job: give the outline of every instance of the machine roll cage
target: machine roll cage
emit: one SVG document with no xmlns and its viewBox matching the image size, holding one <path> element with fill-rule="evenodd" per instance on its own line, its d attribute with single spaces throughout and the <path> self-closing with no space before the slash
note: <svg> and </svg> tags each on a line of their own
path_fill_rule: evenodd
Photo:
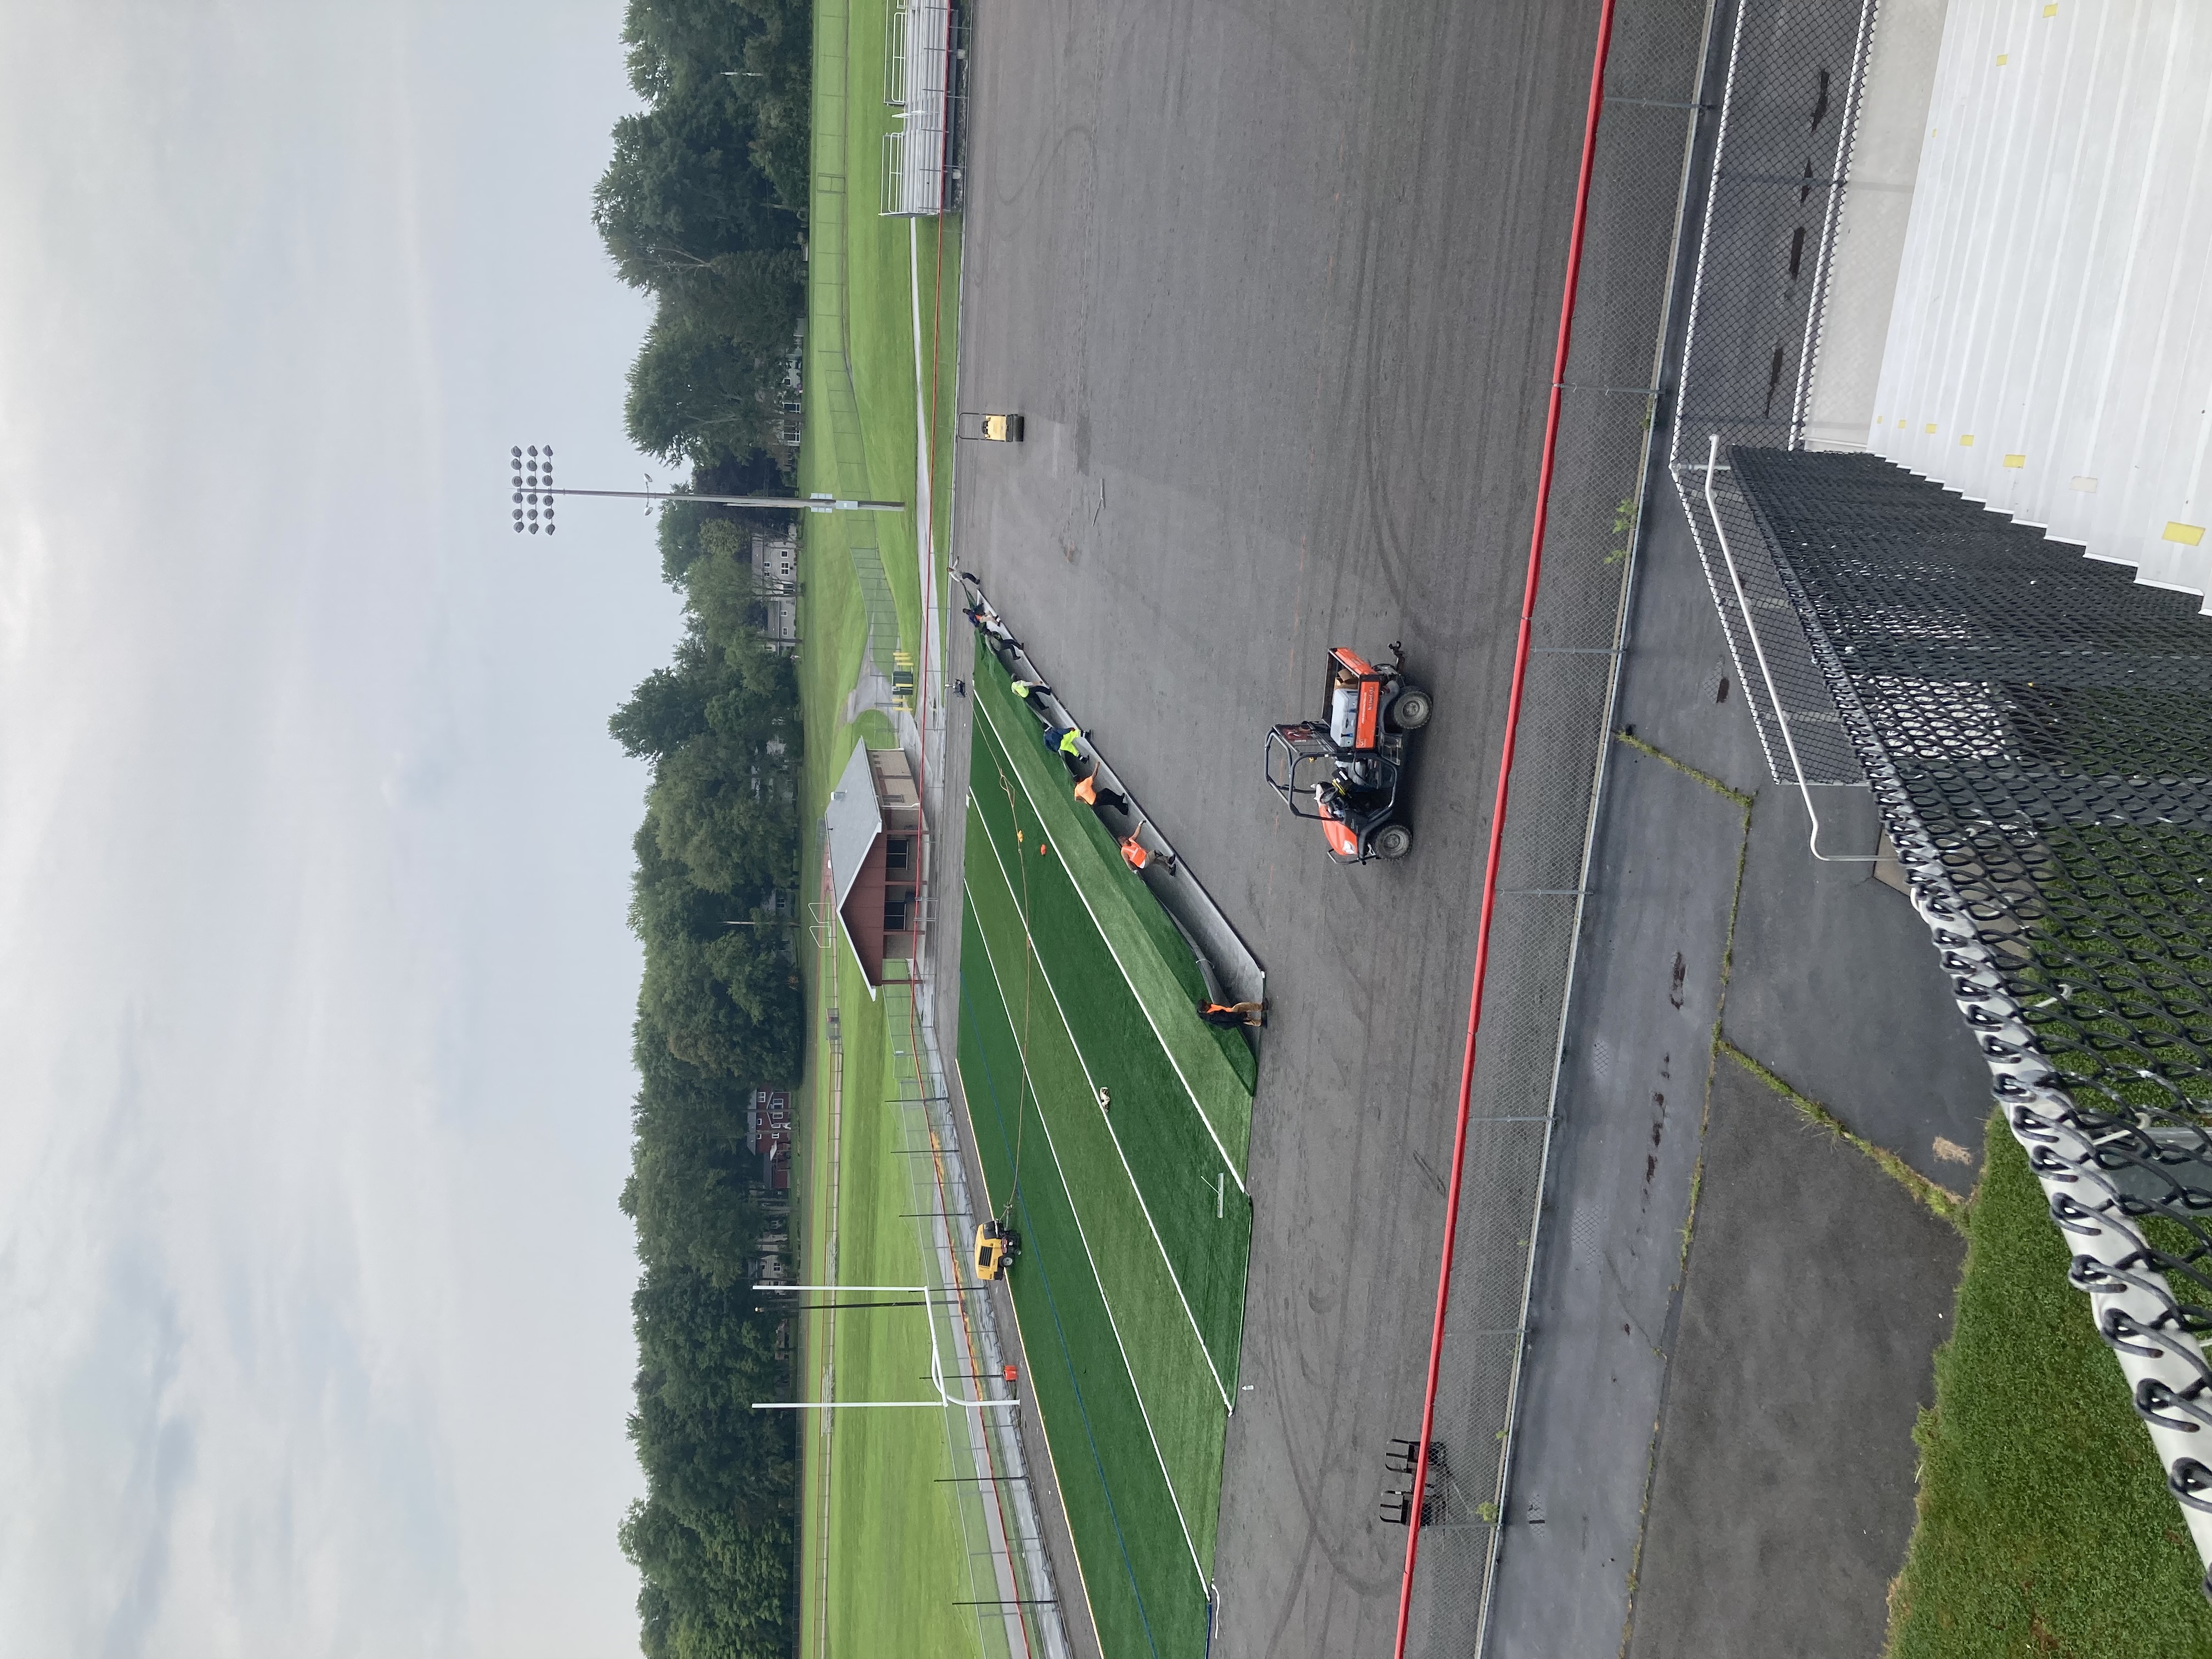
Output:
<svg viewBox="0 0 2212 1659">
<path fill-rule="evenodd" d="M 1406 830 L 1397 830 L 1395 847 L 1376 843 L 1385 827 L 1401 822 L 1398 808 L 1407 733 L 1427 720 L 1425 692 L 1419 717 L 1401 726 L 1395 716 L 1400 698 L 1414 690 L 1404 678 L 1402 647 L 1394 642 L 1390 665 L 1374 665 L 1344 647 L 1332 647 L 1322 688 L 1322 718 L 1272 726 L 1263 749 L 1263 775 L 1295 817 L 1339 826 L 1329 832 L 1329 857 L 1340 864 L 1364 864 L 1378 856 L 1398 857 L 1407 844 Z M 1340 690 L 1357 690 L 1357 703 L 1343 744 L 1332 726 L 1332 698 Z M 1325 805 L 1321 795 L 1338 778 L 1346 779 L 1350 788 Z"/>
</svg>

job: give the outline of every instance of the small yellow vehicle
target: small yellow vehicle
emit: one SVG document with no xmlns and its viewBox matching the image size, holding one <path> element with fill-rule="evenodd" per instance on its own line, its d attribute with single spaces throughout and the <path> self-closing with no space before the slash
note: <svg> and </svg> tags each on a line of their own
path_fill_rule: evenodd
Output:
<svg viewBox="0 0 2212 1659">
<path fill-rule="evenodd" d="M 975 1266 L 980 1281 L 989 1282 L 1002 1279 L 1021 1249 L 1019 1233 L 994 1218 L 978 1224 L 975 1237 Z"/>
</svg>

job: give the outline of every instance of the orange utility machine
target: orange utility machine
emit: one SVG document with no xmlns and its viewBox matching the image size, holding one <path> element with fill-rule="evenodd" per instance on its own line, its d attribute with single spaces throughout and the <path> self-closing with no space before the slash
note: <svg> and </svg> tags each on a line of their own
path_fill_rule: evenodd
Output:
<svg viewBox="0 0 2212 1659">
<path fill-rule="evenodd" d="M 1413 831 L 1402 815 L 1402 781 L 1410 734 L 1426 725 L 1433 708 L 1430 693 L 1405 679 L 1401 643 L 1392 643 L 1393 663 L 1377 666 L 1344 647 L 1331 647 L 1321 720 L 1272 727 L 1264 744 L 1266 778 L 1297 816 L 1321 822 L 1331 858 L 1342 865 L 1403 857 L 1413 848 Z"/>
</svg>

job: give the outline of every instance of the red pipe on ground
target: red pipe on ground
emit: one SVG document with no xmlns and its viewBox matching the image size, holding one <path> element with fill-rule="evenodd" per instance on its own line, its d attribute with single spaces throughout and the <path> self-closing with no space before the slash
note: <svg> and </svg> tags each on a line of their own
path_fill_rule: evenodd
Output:
<svg viewBox="0 0 2212 1659">
<path fill-rule="evenodd" d="M 1410 1610 L 1447 1314 L 1471 1103 L 1472 1083 L 1510 782 L 1531 641 L 1533 613 L 1540 582 L 1551 488 L 1579 272 L 1614 0 L 1601 0 L 1539 477 L 1539 485 L 1497 788 L 1484 874 L 1473 981 L 1458 1094 L 1455 1131 L 1439 1273 L 1394 1651 L 1395 1659 L 1405 1659 Z"/>
</svg>

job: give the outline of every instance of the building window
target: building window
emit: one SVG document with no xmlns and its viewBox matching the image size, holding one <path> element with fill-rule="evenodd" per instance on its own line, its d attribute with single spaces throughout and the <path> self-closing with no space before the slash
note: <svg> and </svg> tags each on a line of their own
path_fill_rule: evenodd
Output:
<svg viewBox="0 0 2212 1659">
<path fill-rule="evenodd" d="M 908 927 L 909 895 L 903 890 L 887 895 L 884 906 L 884 929 L 887 933 L 905 933 Z"/>
<path fill-rule="evenodd" d="M 896 836 L 887 839 L 885 865 L 888 871 L 906 871 L 911 867 L 913 845 L 911 837 Z"/>
</svg>

